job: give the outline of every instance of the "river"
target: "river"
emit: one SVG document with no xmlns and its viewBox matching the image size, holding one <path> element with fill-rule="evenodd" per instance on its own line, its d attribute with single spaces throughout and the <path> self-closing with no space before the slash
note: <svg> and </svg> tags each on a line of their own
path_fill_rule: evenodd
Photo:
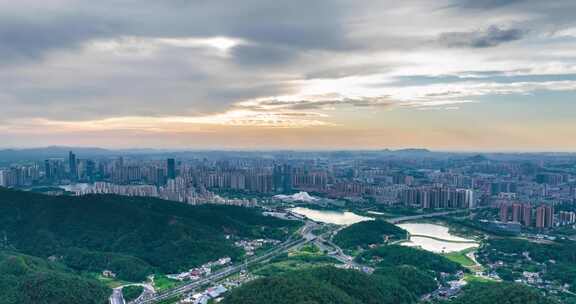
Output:
<svg viewBox="0 0 576 304">
<path fill-rule="evenodd" d="M 421 223 L 405 223 L 397 225 L 408 231 L 411 236 L 410 240 L 401 244 L 408 246 L 420 247 L 425 250 L 437 253 L 443 253 L 456 252 L 480 246 L 477 241 L 456 236 L 450 233 L 448 227 L 439 224 Z M 356 214 L 352 212 L 344 211 L 318 210 L 301 207 L 291 208 L 290 211 L 303 216 L 311 220 L 319 222 L 348 226 L 363 221 L 374 220 L 374 218 L 362 216 Z"/>
<path fill-rule="evenodd" d="M 311 220 L 319 222 L 340 225 L 351 225 L 363 221 L 374 220 L 373 218 L 361 216 L 351 212 L 345 211 L 318 210 L 300 207 L 290 209 L 290 211 L 304 216 Z"/>
<path fill-rule="evenodd" d="M 471 248 L 479 247 L 479 243 L 474 240 L 460 237 L 454 235 L 449 232 L 449 228 L 443 225 L 426 223 L 406 223 L 400 224 L 398 226 L 408 231 L 411 236 L 410 241 L 402 243 L 403 245 L 410 246 L 420 247 L 425 250 L 437 253 L 443 253 L 456 252 Z"/>
</svg>

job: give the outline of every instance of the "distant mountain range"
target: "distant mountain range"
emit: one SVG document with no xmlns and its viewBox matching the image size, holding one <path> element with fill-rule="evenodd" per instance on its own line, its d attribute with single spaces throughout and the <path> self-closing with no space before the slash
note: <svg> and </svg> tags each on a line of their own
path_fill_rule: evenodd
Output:
<svg viewBox="0 0 576 304">
<path fill-rule="evenodd" d="M 529 159 L 548 157 L 576 157 L 576 153 L 561 152 L 521 153 L 517 152 L 501 153 L 456 152 L 442 151 L 433 151 L 423 148 L 410 148 L 394 150 L 390 149 L 376 150 L 325 150 L 321 151 L 291 150 L 215 150 L 188 150 L 141 148 L 131 149 L 108 149 L 93 147 L 49 146 L 51 147 L 0 149 L 0 162 L 6 163 L 27 160 L 41 160 L 53 158 L 67 158 L 69 151 L 73 151 L 80 158 L 116 157 L 121 156 L 127 156 L 143 158 L 150 158 L 171 157 L 184 159 L 188 158 L 239 157 L 276 157 L 283 158 L 297 155 L 301 157 L 309 156 L 318 157 L 349 158 L 353 157 L 366 158 L 383 157 L 398 158 L 405 158 L 422 157 L 444 159 L 453 158 L 473 161 L 496 160 Z"/>
</svg>

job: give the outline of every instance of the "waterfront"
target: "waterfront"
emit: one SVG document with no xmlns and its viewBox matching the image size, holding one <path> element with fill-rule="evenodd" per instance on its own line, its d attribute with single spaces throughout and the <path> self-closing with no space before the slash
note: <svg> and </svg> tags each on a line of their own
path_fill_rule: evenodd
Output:
<svg viewBox="0 0 576 304">
<path fill-rule="evenodd" d="M 398 226 L 408 231 L 411 236 L 409 241 L 403 243 L 403 245 L 408 246 L 420 247 L 425 250 L 437 253 L 443 253 L 456 252 L 472 248 L 478 247 L 479 243 L 473 240 L 460 237 L 454 235 L 449 232 L 449 228 L 438 224 L 422 223 L 406 223 L 400 224 Z"/>
<path fill-rule="evenodd" d="M 373 218 L 361 216 L 351 212 L 345 211 L 340 211 L 316 210 L 307 208 L 299 207 L 290 209 L 290 211 L 304 216 L 311 220 L 319 222 L 340 225 L 351 225 L 363 221 L 374 220 Z"/>
</svg>

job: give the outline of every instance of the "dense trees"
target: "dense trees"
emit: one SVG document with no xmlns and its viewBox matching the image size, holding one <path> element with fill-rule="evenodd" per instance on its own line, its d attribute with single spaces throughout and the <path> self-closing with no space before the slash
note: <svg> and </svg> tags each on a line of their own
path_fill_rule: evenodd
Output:
<svg viewBox="0 0 576 304">
<path fill-rule="evenodd" d="M 130 285 L 132 286 L 127 286 L 122 288 L 122 290 L 123 296 L 126 302 L 129 302 L 134 300 L 138 298 L 142 293 L 144 289 L 142 286 L 138 286 Z"/>
<path fill-rule="evenodd" d="M 519 239 L 492 239 L 487 242 L 487 252 L 491 251 L 496 253 L 499 252 L 507 254 L 521 254 L 525 252 L 529 254 L 532 259 L 539 262 L 545 262 L 552 260 L 569 263 L 576 264 L 576 242 L 570 241 L 564 241 L 560 243 L 537 243 Z"/>
<path fill-rule="evenodd" d="M 281 239 L 287 237 L 300 223 L 262 216 L 256 209 L 228 206 L 208 205 L 195 207 L 179 203 L 147 198 L 104 195 L 95 195 L 79 197 L 60 196 L 56 197 L 24 192 L 0 189 L 0 235 L 6 235 L 7 243 L 0 245 L 23 253 L 46 258 L 53 256 L 77 270 L 101 271 L 107 269 L 116 272 L 121 279 L 140 280 L 154 270 L 170 273 L 188 269 L 192 267 L 223 256 L 239 258 L 243 252 L 232 244 L 224 235 L 232 235 L 244 238 L 257 238 L 261 237 Z"/>
<path fill-rule="evenodd" d="M 223 304 L 259 304 L 264 303 L 287 304 L 391 304 L 416 303 L 417 296 L 410 291 L 410 286 L 401 286 L 396 279 L 378 276 L 371 276 L 352 270 L 342 270 L 330 267 L 324 267 L 287 273 L 282 275 L 257 280 L 232 291 L 224 300 Z"/>
<path fill-rule="evenodd" d="M 537 290 L 524 285 L 509 283 L 487 283 L 473 282 L 465 287 L 462 294 L 454 300 L 449 303 L 454 304 L 492 304 L 496 303 L 501 304 L 552 304 L 556 303 L 540 294 Z"/>
<path fill-rule="evenodd" d="M 363 252 L 357 259 L 359 262 L 366 263 L 373 263 L 378 267 L 406 265 L 414 266 L 421 270 L 434 272 L 455 273 L 460 270 L 464 270 L 464 268 L 458 264 L 449 260 L 443 256 L 437 255 L 427 251 L 410 247 L 397 245 L 390 245 L 388 246 L 384 246 Z"/>
<path fill-rule="evenodd" d="M 66 249 L 62 262 L 72 268 L 81 271 L 100 272 L 103 270 L 113 270 L 117 276 L 129 281 L 144 281 L 148 275 L 154 272 L 155 269 L 146 262 L 136 257 L 121 254 L 91 251 L 75 248 Z"/>
<path fill-rule="evenodd" d="M 434 278 L 425 271 L 412 266 L 387 266 L 378 268 L 371 276 L 355 271 L 338 269 L 331 267 L 323 267 L 291 272 L 256 280 L 230 292 L 224 300 L 222 304 L 258 304 L 262 303 L 291 304 L 389 304 L 417 303 L 420 297 L 435 290 L 438 284 Z M 547 299 L 537 290 L 524 285 L 509 283 L 493 283 L 471 282 L 466 286 L 458 297 L 440 303 L 451 304 L 556 304 L 553 300 Z M 447 269 L 425 261 L 431 256 L 422 256 L 424 269 Z M 395 251 L 400 255 L 406 253 L 411 257 L 416 256 L 414 252 L 406 251 Z M 396 256 L 387 253 L 387 257 Z"/>
<path fill-rule="evenodd" d="M 374 275 L 382 277 L 388 280 L 394 280 L 401 286 L 406 287 L 409 291 L 418 296 L 432 292 L 438 287 L 438 284 L 434 278 L 430 274 L 415 267 L 403 265 L 405 266 L 385 267 L 380 267 L 375 270 Z"/>
<path fill-rule="evenodd" d="M 508 264 L 512 264 L 525 259 L 525 253 L 529 258 L 531 263 L 535 262 L 546 265 L 544 275 L 545 279 L 572 285 L 571 289 L 575 291 L 576 277 L 576 242 L 570 241 L 563 241 L 551 243 L 537 243 L 519 239 L 490 239 L 481 251 L 485 263 L 499 260 L 504 261 Z M 502 279 L 509 281 L 513 280 L 520 276 L 524 270 L 522 266 L 514 272 L 509 269 L 503 268 L 496 270 Z"/>
<path fill-rule="evenodd" d="M 334 238 L 334 242 L 341 247 L 345 249 L 354 249 L 358 247 L 362 247 L 365 248 L 372 244 L 382 244 L 386 242 L 386 240 L 397 240 L 406 238 L 408 232 L 390 223 L 380 220 L 375 220 L 373 221 L 366 221 L 354 224 L 341 230 Z"/>
<path fill-rule="evenodd" d="M 19 304 L 24 303 L 47 304 L 57 303 L 62 304 L 106 304 L 111 291 L 97 281 L 77 275 L 60 264 L 46 261 L 42 259 L 11 252 L 0 252 L 0 287 L 1 293 L 0 304 Z"/>
</svg>

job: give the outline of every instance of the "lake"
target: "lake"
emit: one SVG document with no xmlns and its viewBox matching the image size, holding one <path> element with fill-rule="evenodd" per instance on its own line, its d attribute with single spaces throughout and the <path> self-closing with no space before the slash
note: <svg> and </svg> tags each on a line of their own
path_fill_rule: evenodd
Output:
<svg viewBox="0 0 576 304">
<path fill-rule="evenodd" d="M 479 243 L 474 240 L 460 237 L 454 235 L 449 232 L 449 228 L 443 225 L 426 223 L 406 223 L 400 224 L 398 226 L 408 231 L 411 236 L 410 241 L 402 243 L 403 245 L 408 246 L 420 247 L 425 250 L 437 253 L 443 253 L 456 252 L 471 248 L 479 247 Z"/>
<path fill-rule="evenodd" d="M 293 212 L 304 216 L 309 219 L 314 221 L 333 224 L 340 225 L 351 225 L 363 221 L 374 220 L 373 218 L 361 216 L 351 212 L 336 211 L 326 210 L 316 210 L 307 208 L 299 207 L 288 209 Z"/>
</svg>

